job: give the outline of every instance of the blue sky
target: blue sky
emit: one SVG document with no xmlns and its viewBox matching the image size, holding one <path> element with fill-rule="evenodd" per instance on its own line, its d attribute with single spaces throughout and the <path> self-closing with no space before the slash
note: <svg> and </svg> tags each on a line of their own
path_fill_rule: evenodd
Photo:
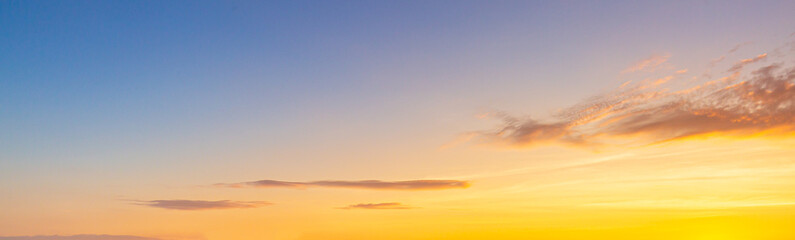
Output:
<svg viewBox="0 0 795 240">
<path fill-rule="evenodd" d="M 412 131 L 410 126 L 429 118 L 453 118 L 495 108 L 540 116 L 623 82 L 614 72 L 648 55 L 674 53 L 679 61 L 691 66 L 690 59 L 716 55 L 743 41 L 755 41 L 758 48 L 771 46 L 791 32 L 789 21 L 792 2 L 613 2 L 609 3 L 506 1 L 495 4 L 475 1 L 391 2 L 343 1 L 239 2 L 193 2 L 91 1 L 79 2 L 5 1 L 0 11 L 0 54 L 0 96 L 5 158 L 30 157 L 26 162 L 55 161 L 54 157 L 70 152 L 77 154 L 115 149 L 133 151 L 209 145 L 246 145 L 252 138 L 259 142 L 247 147 L 301 144 L 304 139 L 344 133 L 360 138 L 374 138 L 383 126 Z M 319 136 L 294 136 L 309 131 Z M 340 131 L 325 129 L 333 123 Z M 4 162 L 18 165 L 18 160 Z"/>
</svg>

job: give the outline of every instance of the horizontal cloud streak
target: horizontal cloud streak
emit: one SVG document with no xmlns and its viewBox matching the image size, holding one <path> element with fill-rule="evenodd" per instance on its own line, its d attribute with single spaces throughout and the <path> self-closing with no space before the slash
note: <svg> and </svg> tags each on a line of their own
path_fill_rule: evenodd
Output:
<svg viewBox="0 0 795 240">
<path fill-rule="evenodd" d="M 183 210 L 204 210 L 219 209 L 254 208 L 269 205 L 272 203 L 261 201 L 233 201 L 227 200 L 213 201 L 191 200 L 153 200 L 151 201 L 137 201 L 137 203 L 135 204 L 164 209 Z"/>
<path fill-rule="evenodd" d="M 224 187 L 239 188 L 247 187 L 254 188 L 295 188 L 299 189 L 313 187 L 344 188 L 382 190 L 437 190 L 459 188 L 466 188 L 470 185 L 468 181 L 450 180 L 421 180 L 399 181 L 385 181 L 373 180 L 351 181 L 323 181 L 301 182 L 292 182 L 272 180 L 262 180 L 258 181 L 226 184 L 216 184 L 216 186 Z"/>
<path fill-rule="evenodd" d="M 686 137 L 714 133 L 737 134 L 752 134 L 770 130 L 789 132 L 795 131 L 795 68 L 786 68 L 781 62 L 757 68 L 745 76 L 741 72 L 749 65 L 767 59 L 766 53 L 755 57 L 741 60 L 730 67 L 728 76 L 688 88 L 675 91 L 659 86 L 676 79 L 676 74 L 655 80 L 646 80 L 630 86 L 627 82 L 615 92 L 610 94 L 594 97 L 560 112 L 554 121 L 544 123 L 534 119 L 519 119 L 506 115 L 501 115 L 503 123 L 497 131 L 481 132 L 474 138 L 483 142 L 504 144 L 511 146 L 526 146 L 545 143 L 551 143 L 581 146 L 596 146 L 614 143 L 621 137 L 632 137 L 634 143 L 640 137 L 655 142 L 671 140 Z"/>
<path fill-rule="evenodd" d="M 350 205 L 349 206 L 340 208 L 341 209 L 372 209 L 379 210 L 400 209 L 411 209 L 414 207 L 407 206 L 400 203 L 395 202 L 391 202 L 389 203 L 364 203 L 360 204 Z"/>
<path fill-rule="evenodd" d="M 726 71 L 730 72 L 734 72 L 742 70 L 746 65 L 752 64 L 763 60 L 766 59 L 767 55 L 766 53 L 762 54 L 761 54 L 754 58 L 744 59 L 740 61 Z"/>
<path fill-rule="evenodd" d="M 55 235 L 51 236 L 18 236 L 0 237 L 0 240 L 160 240 L 162 239 L 135 236 L 123 235 L 82 235 L 62 236 Z"/>
<path fill-rule="evenodd" d="M 661 65 L 665 63 L 671 55 L 655 55 L 643 60 L 638 62 L 632 66 L 622 71 L 621 73 L 630 73 L 640 71 L 653 71 Z"/>
</svg>

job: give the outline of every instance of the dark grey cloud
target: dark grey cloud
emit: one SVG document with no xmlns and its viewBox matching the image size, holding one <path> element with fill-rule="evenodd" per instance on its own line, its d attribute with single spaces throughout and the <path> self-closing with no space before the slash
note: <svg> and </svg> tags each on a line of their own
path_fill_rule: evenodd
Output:
<svg viewBox="0 0 795 240">
<path fill-rule="evenodd" d="M 350 205 L 349 206 L 340 208 L 341 209 L 372 209 L 379 210 L 400 209 L 410 209 L 414 208 L 412 207 L 395 202 L 390 202 L 388 203 L 365 203 Z"/>
<path fill-rule="evenodd" d="M 436 190 L 460 188 L 466 188 L 470 185 L 468 181 L 452 180 L 421 180 L 399 181 L 385 181 L 373 180 L 351 181 L 330 181 L 294 182 L 271 180 L 259 180 L 259 181 L 236 183 L 226 183 L 216 184 L 216 186 L 224 187 L 239 188 L 247 187 L 252 188 L 295 188 L 300 189 L 314 187 L 343 188 L 361 189 L 384 190 Z"/>
<path fill-rule="evenodd" d="M 185 210 L 200 210 L 223 209 L 256 208 L 272 204 L 264 201 L 238 201 L 224 200 L 214 201 L 192 200 L 152 200 L 150 201 L 135 201 L 135 204 L 164 209 Z"/>
</svg>

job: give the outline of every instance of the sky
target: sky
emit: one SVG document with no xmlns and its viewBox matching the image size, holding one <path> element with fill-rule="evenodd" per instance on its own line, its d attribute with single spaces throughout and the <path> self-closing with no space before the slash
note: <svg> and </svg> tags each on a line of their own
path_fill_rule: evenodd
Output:
<svg viewBox="0 0 795 240">
<path fill-rule="evenodd" d="M 795 98 L 795 1 L 140 1 L 30 1 L 0 0 L 0 240 L 111 240 L 528 239 L 756 239 L 795 239 Z"/>
</svg>

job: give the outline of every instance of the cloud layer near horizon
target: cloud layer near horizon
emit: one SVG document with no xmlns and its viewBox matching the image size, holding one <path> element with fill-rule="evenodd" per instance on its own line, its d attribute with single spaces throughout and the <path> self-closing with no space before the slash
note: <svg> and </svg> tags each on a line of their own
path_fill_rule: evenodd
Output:
<svg viewBox="0 0 795 240">
<path fill-rule="evenodd" d="M 213 201 L 191 200 L 153 200 L 151 201 L 136 201 L 136 204 L 152 207 L 165 209 L 182 210 L 200 210 L 223 209 L 250 208 L 255 208 L 272 204 L 264 201 L 237 201 L 225 200 Z"/>
<path fill-rule="evenodd" d="M 54 235 L 52 236 L 14 236 L 4 237 L 0 236 L 0 240 L 161 240 L 163 239 L 134 236 L 124 235 L 82 235 L 62 236 Z"/>
<path fill-rule="evenodd" d="M 400 209 L 410 209 L 414 208 L 412 207 L 395 202 L 391 202 L 389 203 L 365 203 L 350 205 L 349 206 L 340 208 L 341 209 L 372 209 L 379 210 Z"/>
<path fill-rule="evenodd" d="M 548 143 L 582 146 L 597 146 L 615 144 L 621 141 L 653 143 L 712 133 L 747 135 L 767 131 L 791 132 L 795 130 L 795 68 L 787 67 L 782 63 L 773 63 L 758 68 L 744 75 L 742 71 L 753 64 L 765 61 L 769 55 L 761 54 L 755 57 L 740 60 L 728 68 L 727 76 L 697 85 L 673 90 L 669 83 L 688 71 L 681 70 L 664 77 L 644 80 L 634 84 L 627 83 L 612 93 L 588 99 L 557 114 L 554 121 L 546 122 L 528 118 L 522 119 L 503 113 L 495 114 L 504 121 L 499 130 L 491 132 L 478 132 L 475 138 L 484 142 L 519 147 Z"/>
<path fill-rule="evenodd" d="M 314 187 L 343 188 L 379 190 L 436 190 L 460 188 L 466 188 L 470 185 L 468 181 L 452 180 L 421 180 L 399 181 L 361 180 L 363 181 L 323 181 L 301 182 L 294 182 L 271 180 L 261 180 L 259 181 L 236 183 L 221 183 L 215 185 L 220 187 L 241 188 L 247 187 L 254 188 L 293 188 L 300 189 Z"/>
</svg>

